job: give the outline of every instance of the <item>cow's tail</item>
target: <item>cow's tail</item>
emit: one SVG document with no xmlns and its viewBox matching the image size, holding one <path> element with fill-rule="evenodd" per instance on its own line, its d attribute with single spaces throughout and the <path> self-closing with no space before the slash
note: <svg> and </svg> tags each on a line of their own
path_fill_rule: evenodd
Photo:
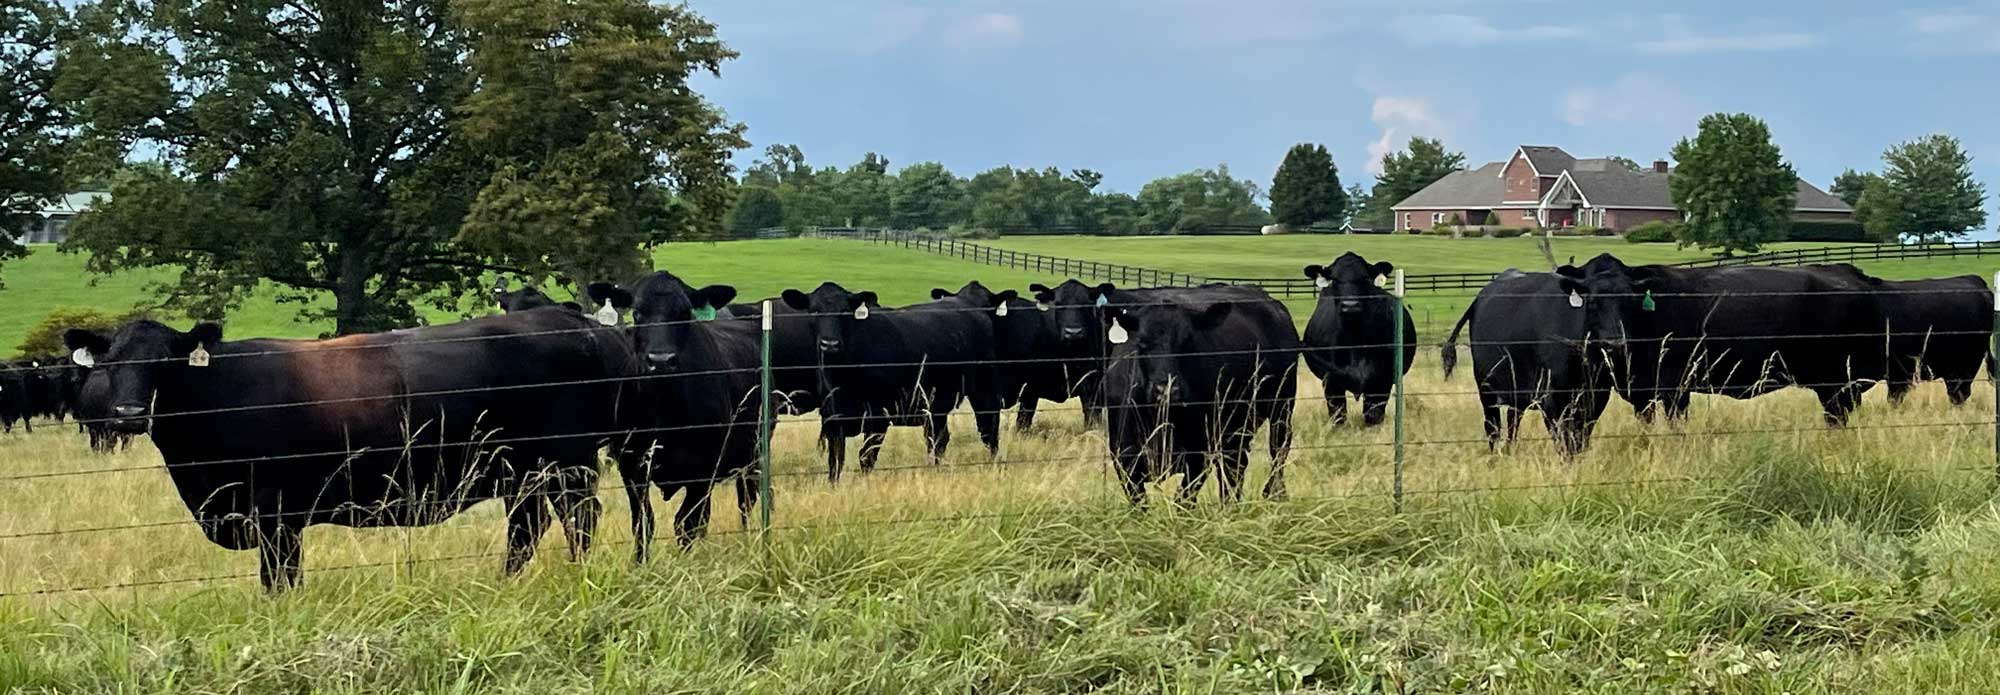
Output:
<svg viewBox="0 0 2000 695">
<path fill-rule="evenodd" d="M 1444 378 L 1448 380 L 1456 365 L 1457 357 L 1456 343 L 1461 330 L 1473 319 L 1477 303 L 1476 297 L 1470 304 L 1462 316 L 1440 346 L 1440 363 L 1442 367 Z"/>
</svg>

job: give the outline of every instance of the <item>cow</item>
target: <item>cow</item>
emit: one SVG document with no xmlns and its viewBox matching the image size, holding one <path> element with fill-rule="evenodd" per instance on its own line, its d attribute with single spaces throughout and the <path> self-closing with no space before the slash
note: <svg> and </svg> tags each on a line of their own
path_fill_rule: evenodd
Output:
<svg viewBox="0 0 2000 695">
<path fill-rule="evenodd" d="M 435 326 L 314 341 L 259 339 L 224 342 L 221 325 L 201 322 L 185 333 L 149 319 L 126 324 L 109 337 L 73 328 L 64 337 L 82 364 L 103 373 L 110 393 L 112 429 L 127 433 L 149 432 L 184 503 L 209 541 L 230 550 L 259 549 L 261 582 L 267 591 L 280 592 L 300 582 L 302 529 L 315 523 L 360 527 L 431 525 L 482 500 L 504 497 L 509 507 L 505 573 L 516 574 L 527 564 L 549 523 L 551 502 L 563 523 L 573 559 L 587 552 L 599 507 L 595 492 L 599 444 L 614 437 L 640 364 L 624 338 L 575 312 L 525 311 Z"/>
<path fill-rule="evenodd" d="M 872 471 L 888 426 L 923 426 L 927 442 L 927 461 L 938 464 L 950 442 L 949 415 L 963 402 L 970 400 L 980 436 L 991 455 L 999 455 L 999 399 L 994 380 L 993 326 L 983 311 L 970 311 L 959 301 L 934 302 L 896 309 L 880 306 L 874 291 L 851 292 L 833 282 L 825 282 L 809 293 L 787 288 L 782 297 L 791 309 L 812 313 L 811 326 L 821 357 L 823 435 L 828 446 L 828 481 L 837 482 L 845 462 L 844 438 L 859 434 L 864 437 L 860 454 L 862 470 Z"/>
<path fill-rule="evenodd" d="M 1102 373 L 1113 347 L 1106 339 L 1107 319 L 1099 299 L 1115 287 L 1109 283 L 1092 286 L 1073 278 L 1052 287 L 1038 283 L 1031 284 L 1029 289 L 1056 339 L 1054 358 L 1063 371 L 1063 393 L 1077 397 L 1082 406 L 1086 428 L 1102 425 L 1103 403 L 1101 395 Z M 1143 288 L 1123 291 L 1135 297 L 1149 298 L 1158 293 L 1171 294 L 1188 288 Z"/>
<path fill-rule="evenodd" d="M 676 538 L 684 549 L 704 534 L 709 516 L 711 491 L 716 482 L 735 477 L 740 516 L 746 523 L 750 506 L 756 502 L 757 488 L 751 480 L 756 470 L 760 415 L 760 328 L 757 322 L 717 319 L 713 310 L 727 306 L 737 291 L 729 285 L 692 286 L 667 271 L 653 271 L 631 284 L 630 289 L 609 283 L 592 283 L 586 292 L 594 302 L 632 311 L 631 341 L 650 373 L 641 390 L 649 413 L 648 425 L 618 461 L 631 507 L 636 561 L 645 561 L 653 534 L 653 515 L 648 486 L 657 486 L 664 500 L 685 491 L 675 522 Z"/>
<path fill-rule="evenodd" d="M 1345 252 L 1326 267 L 1316 264 L 1304 266 L 1304 273 L 1319 289 L 1317 304 L 1304 332 L 1303 358 L 1308 369 L 1322 382 L 1329 415 L 1335 426 L 1346 423 L 1347 394 L 1352 393 L 1362 402 L 1364 426 L 1374 426 L 1383 423 L 1392 389 L 1402 375 L 1407 374 L 1417 350 L 1416 326 L 1406 306 L 1399 310 L 1395 297 L 1376 284 L 1395 271 L 1389 262 L 1370 263 L 1357 253 Z M 1400 374 L 1396 369 L 1395 320 L 1402 321 Z"/>
<path fill-rule="evenodd" d="M 1820 399 L 1827 424 L 1843 426 L 1865 390 L 1884 376 L 1886 329 L 1869 279 L 1849 265 L 1696 269 L 1655 265 L 1629 266 L 1610 254 L 1601 254 L 1581 268 L 1559 273 L 1562 289 L 1582 303 L 1590 340 L 1608 350 L 1616 387 L 1646 422 L 1651 420 L 1656 406 L 1670 419 L 1684 419 L 1691 393 L 1711 393 L 1744 400 L 1795 384 L 1813 390 Z"/>
<path fill-rule="evenodd" d="M 1962 405 L 1970 396 L 1982 362 L 1991 366 L 1992 294 L 1982 276 L 1964 275 L 1955 277 L 1904 281 L 1872 280 L 1878 288 L 1876 296 L 1891 333 L 1888 382 L 1890 402 L 1899 404 L 1916 382 L 1931 378 L 1944 381 L 1947 395 L 1952 405 Z"/>
<path fill-rule="evenodd" d="M 1529 409 L 1540 409 L 1556 446 L 1565 457 L 1572 457 L 1586 448 L 1595 424 L 1609 401 L 1611 377 L 1604 361 L 1585 351 L 1586 318 L 1581 306 L 1572 306 L 1555 273 L 1523 273 L 1509 268 L 1482 289 L 1439 347 L 1444 376 L 1449 379 L 1457 363 L 1456 341 L 1470 322 L 1470 347 L 1489 451 L 1516 440 L 1522 415 Z"/>
<path fill-rule="evenodd" d="M 110 381 L 104 370 L 87 369 L 77 406 L 78 423 L 86 432 L 91 450 L 100 453 L 110 453 L 129 448 L 134 434 L 111 429 L 109 423 L 112 418 Z"/>
<path fill-rule="evenodd" d="M 1039 401 L 1062 402 L 1070 398 L 1063 365 L 1056 357 L 1059 347 L 1053 324 L 1035 303 L 1020 299 L 1015 289 L 993 292 L 977 281 L 971 281 L 955 292 L 935 287 L 932 292 L 933 301 L 957 300 L 971 311 L 988 310 L 993 324 L 993 346 L 997 364 L 995 377 L 1002 408 L 1016 408 L 1016 430 L 1026 432 L 1032 428 Z"/>
<path fill-rule="evenodd" d="M 1212 461 L 1219 474 L 1219 497 L 1227 504 L 1239 498 L 1254 433 L 1268 422 L 1272 471 L 1263 493 L 1274 500 L 1286 496 L 1284 469 L 1291 441 L 1290 419 L 1296 397 L 1299 338 L 1288 310 L 1260 289 L 1222 287 L 1143 293 L 1101 288 L 1108 318 L 1107 341 L 1115 346 L 1103 379 L 1109 447 L 1128 498 L 1134 506 L 1144 506 L 1148 481 L 1176 473 L 1182 474 L 1179 501 L 1189 504 L 1204 484 Z"/>
<path fill-rule="evenodd" d="M 11 434 L 17 421 L 23 425 L 27 432 L 32 433 L 33 400 L 30 392 L 37 369 L 25 362 L 0 362 L 0 429 Z"/>
<path fill-rule="evenodd" d="M 581 312 L 582 308 L 578 303 L 571 301 L 558 302 L 549 297 L 536 286 L 526 285 L 519 289 L 509 291 L 509 280 L 503 275 L 497 281 L 492 293 L 496 303 L 503 312 L 511 312 L 548 307 L 560 307 L 575 311 Z"/>
</svg>

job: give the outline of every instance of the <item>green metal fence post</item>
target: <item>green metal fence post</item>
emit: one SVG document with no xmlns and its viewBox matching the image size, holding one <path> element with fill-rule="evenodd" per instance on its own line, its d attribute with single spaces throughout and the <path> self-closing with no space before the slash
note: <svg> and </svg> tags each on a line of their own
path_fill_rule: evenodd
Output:
<svg viewBox="0 0 2000 695">
<path fill-rule="evenodd" d="M 1404 343 L 1407 337 L 1403 333 L 1405 281 L 1404 271 L 1399 268 L 1394 270 L 1393 309 L 1391 320 L 1393 343 L 1392 373 L 1394 378 L 1392 395 L 1394 411 L 1393 434 L 1393 512 L 1400 514 L 1404 504 L 1404 369 Z"/>
<path fill-rule="evenodd" d="M 2000 481 L 2000 374 L 1996 374 L 1989 370 L 1988 377 L 1993 383 L 1995 400 L 1994 411 L 1996 419 L 1995 424 L 1995 469 L 1996 481 Z M 1991 354 L 2000 354 L 2000 272 L 1996 272 L 1994 278 L 1994 315 Z M 1989 358 L 1988 364 L 1993 364 Z"/>
<path fill-rule="evenodd" d="M 771 300 L 763 300 L 761 322 L 760 374 L 759 399 L 760 404 L 758 449 L 759 463 L 760 536 L 768 546 L 773 504 L 771 487 L 772 461 L 771 447 L 773 426 L 771 356 L 771 340 L 773 324 L 773 306 Z"/>
</svg>

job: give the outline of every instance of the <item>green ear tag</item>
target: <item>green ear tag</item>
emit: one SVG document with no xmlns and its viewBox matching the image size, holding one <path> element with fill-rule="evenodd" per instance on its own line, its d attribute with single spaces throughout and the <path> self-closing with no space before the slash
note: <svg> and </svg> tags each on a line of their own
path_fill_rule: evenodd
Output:
<svg viewBox="0 0 2000 695">
<path fill-rule="evenodd" d="M 716 317 L 716 310 L 706 305 L 702 305 L 694 308 L 692 313 L 696 321 L 713 321 Z"/>
<path fill-rule="evenodd" d="M 1642 310 L 1649 312 L 1656 310 L 1656 304 L 1651 291 L 1647 290 L 1644 294 L 1642 300 Z"/>
</svg>

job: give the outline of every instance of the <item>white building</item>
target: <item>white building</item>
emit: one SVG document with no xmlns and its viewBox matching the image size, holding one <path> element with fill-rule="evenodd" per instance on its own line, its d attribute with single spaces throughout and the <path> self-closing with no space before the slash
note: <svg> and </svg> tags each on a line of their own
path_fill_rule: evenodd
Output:
<svg viewBox="0 0 2000 695">
<path fill-rule="evenodd" d="M 70 193 L 44 206 L 36 213 L 37 218 L 30 220 L 23 231 L 15 236 L 21 243 L 60 243 L 66 239 L 68 228 L 77 216 L 94 204 L 110 198 L 107 192 L 88 191 Z"/>
</svg>

